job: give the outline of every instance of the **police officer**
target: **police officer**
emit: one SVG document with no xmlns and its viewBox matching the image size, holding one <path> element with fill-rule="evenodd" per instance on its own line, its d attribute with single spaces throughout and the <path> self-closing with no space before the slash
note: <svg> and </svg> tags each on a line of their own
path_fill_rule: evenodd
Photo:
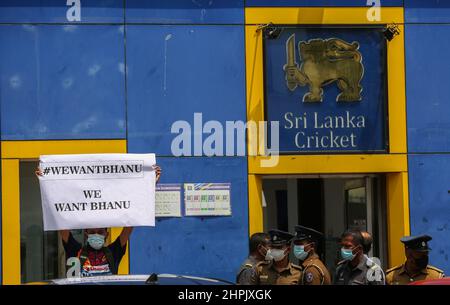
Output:
<svg viewBox="0 0 450 305">
<path fill-rule="evenodd" d="M 341 237 L 341 255 L 342 261 L 338 263 L 334 280 L 334 284 L 339 285 L 385 285 L 385 278 L 382 270 L 380 266 L 368 258 L 363 253 L 363 238 L 360 231 L 354 230 L 350 230 L 343 233 Z"/>
<path fill-rule="evenodd" d="M 251 277 L 253 272 L 253 268 L 259 261 L 264 261 L 269 247 L 270 238 L 269 234 L 265 233 L 254 233 L 251 237 L 249 241 L 249 255 L 248 257 L 241 266 L 238 272 L 236 279 L 237 284 L 243 285 L 247 285 L 251 284 Z"/>
<path fill-rule="evenodd" d="M 269 230 L 270 240 L 270 246 L 266 257 L 271 260 L 259 262 L 254 268 L 251 284 L 258 285 L 287 285 L 300 284 L 302 276 L 302 269 L 300 266 L 293 264 L 289 261 L 290 243 L 294 236 L 293 234 L 279 230 Z"/>
<path fill-rule="evenodd" d="M 293 252 L 295 257 L 300 260 L 303 270 L 302 285 L 327 285 L 331 284 L 331 278 L 328 270 L 320 259 L 316 251 L 318 243 L 323 237 L 323 234 L 313 229 L 299 225 L 295 227 L 296 233 L 293 243 Z"/>
<path fill-rule="evenodd" d="M 421 235 L 419 236 L 410 236 L 401 238 L 400 241 L 404 244 L 405 250 L 406 262 L 403 264 L 395 267 L 388 270 L 386 276 L 387 284 L 392 285 L 404 285 L 418 280 L 435 279 L 443 278 L 445 276 L 443 271 L 435 267 L 428 265 L 430 247 L 428 247 L 428 242 L 433 238 L 428 235 Z"/>
</svg>

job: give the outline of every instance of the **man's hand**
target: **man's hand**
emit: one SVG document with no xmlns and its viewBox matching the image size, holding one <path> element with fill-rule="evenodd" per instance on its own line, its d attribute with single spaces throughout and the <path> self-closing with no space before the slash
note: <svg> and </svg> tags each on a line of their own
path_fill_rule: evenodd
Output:
<svg viewBox="0 0 450 305">
<path fill-rule="evenodd" d="M 126 245 L 133 230 L 133 227 L 124 227 L 119 237 L 120 239 L 120 243 L 123 248 Z"/>
<path fill-rule="evenodd" d="M 158 183 L 162 172 L 160 167 L 158 165 L 154 165 L 153 168 L 155 170 L 156 178 L 156 183 Z"/>
<path fill-rule="evenodd" d="M 60 230 L 59 233 L 60 231 L 60 235 L 62 239 L 65 242 L 63 243 L 68 243 L 69 238 L 70 234 L 70 230 Z"/>
<path fill-rule="evenodd" d="M 37 167 L 35 171 L 35 175 L 38 177 L 41 176 L 42 178 L 43 174 L 43 173 L 41 169 L 39 168 L 41 167 Z"/>
</svg>

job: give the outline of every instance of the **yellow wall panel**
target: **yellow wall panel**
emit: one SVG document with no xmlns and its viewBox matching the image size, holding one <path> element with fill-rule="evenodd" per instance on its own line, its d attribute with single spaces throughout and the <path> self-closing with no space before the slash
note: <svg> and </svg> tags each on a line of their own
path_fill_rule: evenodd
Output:
<svg viewBox="0 0 450 305">
<path fill-rule="evenodd" d="M 37 158 L 41 155 L 52 154 L 76 154 L 99 153 L 126 153 L 126 140 L 47 140 L 43 141 L 1 141 L 1 148 L 2 158 L 9 158 L 30 159 Z"/>
<path fill-rule="evenodd" d="M 21 280 L 20 251 L 20 202 L 19 179 L 19 160 L 15 159 L 16 160 L 2 160 L 2 265 L 3 273 L 2 278 L 3 284 L 20 284 Z"/>
<path fill-rule="evenodd" d="M 126 251 L 121 261 L 118 270 L 118 274 L 129 274 L 129 244 L 128 242 Z M 110 242 L 114 242 L 117 237 L 120 236 L 120 232 L 121 234 L 123 228 L 118 228 L 114 227 L 116 228 L 111 228 L 110 233 Z"/>
<path fill-rule="evenodd" d="M 400 34 L 388 43 L 387 57 L 388 65 L 389 154 L 315 155 L 280 155 L 278 165 L 271 167 L 263 167 L 261 161 L 267 159 L 267 157 L 250 154 L 248 158 L 249 208 L 249 227 L 250 234 L 263 230 L 262 191 L 262 176 L 267 175 L 300 174 L 336 174 L 369 173 L 386 173 L 387 183 L 389 266 L 403 262 L 403 249 L 399 241 L 400 237 L 409 234 L 409 211 L 407 171 L 406 108 L 404 46 L 404 15 L 403 8 L 381 8 L 381 20 L 373 23 L 367 19 L 368 8 L 298 8 L 294 7 L 286 8 L 246 8 L 246 59 L 247 91 L 247 121 L 264 121 L 264 92 L 262 38 L 258 26 L 270 23 L 279 24 L 342 24 L 346 25 L 359 24 L 399 24 Z M 257 136 L 248 132 L 248 151 L 251 152 L 251 145 Z"/>
<path fill-rule="evenodd" d="M 392 267 L 403 263 L 405 259 L 404 252 L 404 247 L 400 240 L 401 237 L 410 235 L 409 209 L 408 186 L 408 173 L 393 173 L 387 175 L 387 190 L 388 236 L 388 242 L 389 266 Z"/>
<path fill-rule="evenodd" d="M 371 173 L 402 172 L 407 170 L 407 159 L 406 155 L 372 154 L 374 155 L 285 155 L 279 156 L 279 162 L 277 166 L 271 167 L 262 167 L 260 162 L 268 157 L 257 156 L 253 157 L 248 157 L 249 174 L 316 174 Z"/>
<path fill-rule="evenodd" d="M 33 159 L 37 159 L 40 155 L 49 154 L 70 154 L 105 153 L 127 153 L 127 145 L 126 140 L 51 140 L 47 141 L 1 141 L 2 167 L 2 249 L 3 284 L 20 284 L 21 279 L 20 254 L 20 211 L 19 164 L 20 160 Z M 128 274 L 129 270 L 129 253 L 128 248 L 119 267 L 120 274 Z M 111 229 L 112 236 L 116 236 L 121 233 L 119 229 Z"/>
<path fill-rule="evenodd" d="M 381 21 L 369 21 L 367 17 L 368 8 L 356 7 L 349 8 L 323 7 L 274 7 L 269 8 L 245 8 L 245 14 L 246 24 L 266 24 L 271 22 L 275 24 L 375 24 L 398 23 L 403 23 L 403 8 L 381 8 Z"/>
<path fill-rule="evenodd" d="M 248 179 L 249 199 L 249 233 L 250 235 L 254 233 L 263 231 L 263 220 L 262 197 L 262 184 L 261 177 L 254 175 L 249 175 Z"/>
</svg>

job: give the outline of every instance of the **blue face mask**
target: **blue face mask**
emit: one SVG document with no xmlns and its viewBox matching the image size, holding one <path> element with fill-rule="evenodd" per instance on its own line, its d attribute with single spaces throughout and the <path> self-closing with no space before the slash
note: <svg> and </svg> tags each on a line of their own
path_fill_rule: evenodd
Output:
<svg viewBox="0 0 450 305">
<path fill-rule="evenodd" d="M 347 261 L 351 261 L 353 260 L 355 256 L 352 249 L 349 249 L 341 248 L 341 255 L 342 259 Z"/>
<path fill-rule="evenodd" d="M 304 245 L 294 245 L 294 249 L 293 250 L 294 256 L 298 259 L 302 261 L 306 259 L 309 253 L 304 250 Z"/>
<path fill-rule="evenodd" d="M 93 249 L 98 250 L 102 248 L 105 242 L 105 236 L 98 234 L 88 234 L 87 242 Z"/>
</svg>

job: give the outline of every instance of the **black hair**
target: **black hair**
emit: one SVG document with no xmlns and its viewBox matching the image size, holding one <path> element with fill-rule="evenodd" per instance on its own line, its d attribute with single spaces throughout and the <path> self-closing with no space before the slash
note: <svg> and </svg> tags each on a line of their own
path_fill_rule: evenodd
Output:
<svg viewBox="0 0 450 305">
<path fill-rule="evenodd" d="M 352 236 L 353 238 L 353 242 L 355 245 L 356 246 L 360 246 L 364 247 L 364 239 L 361 233 L 361 231 L 352 229 L 348 230 L 346 230 L 341 236 L 341 240 L 345 238 L 345 237 Z"/>
<path fill-rule="evenodd" d="M 108 230 L 108 228 L 97 228 L 100 229 L 104 229 L 107 234 L 109 233 Z M 84 233 L 88 234 L 87 233 L 87 230 L 91 229 L 95 229 L 93 228 L 87 228 L 89 229 L 84 229 Z"/>
<path fill-rule="evenodd" d="M 254 253 L 257 249 L 260 244 L 266 244 L 270 239 L 270 238 L 269 234 L 260 232 L 261 233 L 255 233 L 250 237 L 249 244 L 249 251 L 250 253 Z"/>
</svg>

